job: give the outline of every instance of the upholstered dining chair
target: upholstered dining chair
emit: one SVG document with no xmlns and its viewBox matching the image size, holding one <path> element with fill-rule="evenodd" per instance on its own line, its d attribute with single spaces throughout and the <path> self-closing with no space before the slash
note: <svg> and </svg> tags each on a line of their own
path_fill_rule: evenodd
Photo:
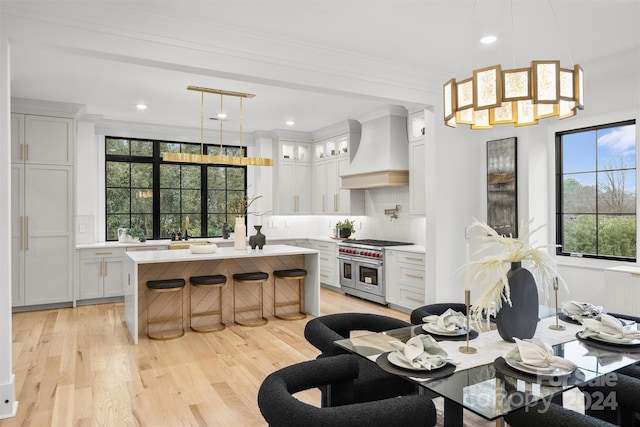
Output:
<svg viewBox="0 0 640 427">
<path fill-rule="evenodd" d="M 520 409 L 509 414 L 503 417 L 510 427 L 564 427 L 568 426 L 575 427 L 613 427 L 616 425 L 569 409 L 556 404 L 548 402 L 538 401 L 536 404 Z M 545 404 L 549 405 L 548 408 Z"/>
<path fill-rule="evenodd" d="M 316 317 L 306 324 L 304 334 L 307 341 L 320 350 L 319 359 L 340 354 L 348 354 L 349 352 L 335 345 L 334 341 L 350 337 L 351 331 L 361 331 L 380 332 L 412 325 L 401 320 L 382 315 L 365 313 L 340 313 Z M 354 402 L 358 403 L 417 393 L 416 385 L 396 375 L 388 373 L 374 363 L 361 357 L 357 357 L 359 365 L 359 377 L 353 381 L 354 395 Z M 331 388 L 322 386 L 322 407 L 333 406 L 335 399 Z"/>
<path fill-rule="evenodd" d="M 579 387 L 585 397 L 585 402 L 591 404 L 585 407 L 585 414 L 622 426 L 640 426 L 640 379 L 635 377 L 623 374 L 622 372 L 632 373 L 638 369 L 636 365 L 609 373 L 597 379 L 594 384 L 588 383 Z"/>
<path fill-rule="evenodd" d="M 353 403 L 354 397 L 351 383 L 357 380 L 359 373 L 358 355 L 339 355 L 299 363 L 275 371 L 264 380 L 258 392 L 258 406 L 269 427 L 378 427 L 418 425 L 423 426 L 436 426 L 436 411 L 432 401 L 427 396 L 417 395 L 398 397 L 363 403 Z M 298 400 L 293 394 L 324 385 L 330 385 L 335 388 L 340 398 L 340 405 L 329 407 L 317 407 Z"/>
<path fill-rule="evenodd" d="M 427 316 L 432 315 L 441 315 L 445 312 L 450 308 L 456 311 L 460 312 L 465 315 L 467 314 L 466 305 L 463 303 L 438 303 L 434 304 L 431 304 L 420 307 L 413 310 L 410 315 L 410 319 L 411 323 L 415 325 L 419 325 L 425 323 L 422 319 Z"/>
</svg>

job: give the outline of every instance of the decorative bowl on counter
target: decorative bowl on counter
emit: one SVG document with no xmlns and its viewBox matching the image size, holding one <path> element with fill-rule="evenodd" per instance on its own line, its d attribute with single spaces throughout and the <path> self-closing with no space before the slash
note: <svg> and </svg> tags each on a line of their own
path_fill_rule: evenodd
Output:
<svg viewBox="0 0 640 427">
<path fill-rule="evenodd" d="M 197 244 L 191 244 L 189 247 L 191 253 L 196 254 L 202 254 L 213 253 L 217 250 L 217 245 L 213 243 L 208 243 L 204 244 L 201 243 Z"/>
</svg>

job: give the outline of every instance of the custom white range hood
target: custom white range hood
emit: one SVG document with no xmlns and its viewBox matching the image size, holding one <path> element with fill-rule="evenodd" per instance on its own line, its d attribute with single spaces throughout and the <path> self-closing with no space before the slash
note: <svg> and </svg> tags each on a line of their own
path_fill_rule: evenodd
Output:
<svg viewBox="0 0 640 427">
<path fill-rule="evenodd" d="M 359 119 L 362 125 L 360 143 L 350 165 L 348 174 L 341 175 L 341 189 L 365 189 L 381 187 L 405 186 L 409 184 L 407 117 L 407 109 L 401 106 L 391 105 L 385 108 L 371 113 Z"/>
</svg>

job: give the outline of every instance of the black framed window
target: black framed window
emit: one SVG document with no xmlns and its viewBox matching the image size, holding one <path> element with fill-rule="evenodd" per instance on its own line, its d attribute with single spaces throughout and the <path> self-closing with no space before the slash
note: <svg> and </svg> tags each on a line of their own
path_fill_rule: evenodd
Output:
<svg viewBox="0 0 640 427">
<path fill-rule="evenodd" d="M 636 262 L 636 127 L 635 120 L 621 122 L 556 133 L 556 239 L 558 255 L 620 260 Z"/>
<path fill-rule="evenodd" d="M 246 166 L 202 165 L 166 162 L 162 161 L 162 152 L 200 153 L 200 144 L 112 137 L 105 137 L 105 190 L 106 240 L 118 240 L 118 228 L 140 228 L 148 239 L 170 238 L 173 233 L 184 232 L 187 222 L 189 235 L 193 237 L 218 237 L 222 235 L 222 226 L 226 221 L 233 230 L 233 215 L 227 213 L 226 207 L 231 200 L 240 197 L 246 197 Z M 246 156 L 246 149 L 228 146 L 205 146 L 207 154 L 218 154 L 238 156 Z"/>
</svg>

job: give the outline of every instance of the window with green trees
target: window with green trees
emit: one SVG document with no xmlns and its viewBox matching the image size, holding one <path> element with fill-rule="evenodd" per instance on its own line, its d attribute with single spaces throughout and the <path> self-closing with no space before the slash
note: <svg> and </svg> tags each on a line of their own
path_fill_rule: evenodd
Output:
<svg viewBox="0 0 640 427">
<path fill-rule="evenodd" d="M 636 129 L 635 120 L 622 122 L 557 133 L 556 138 L 556 214 L 558 254 L 563 255 L 632 261 L 636 260 Z"/>
<path fill-rule="evenodd" d="M 200 165 L 162 162 L 162 152 L 200 153 L 200 144 L 107 137 L 105 141 L 105 182 L 106 240 L 118 240 L 118 228 L 141 228 L 148 239 L 170 238 L 173 232 L 184 232 L 188 217 L 189 228 L 188 232 L 191 237 L 218 237 L 222 235 L 222 227 L 225 222 L 233 226 L 233 214 L 227 212 L 228 203 L 240 197 L 246 197 L 246 166 Z M 246 156 L 246 150 L 237 147 L 205 145 L 206 153 L 240 156 Z"/>
</svg>

